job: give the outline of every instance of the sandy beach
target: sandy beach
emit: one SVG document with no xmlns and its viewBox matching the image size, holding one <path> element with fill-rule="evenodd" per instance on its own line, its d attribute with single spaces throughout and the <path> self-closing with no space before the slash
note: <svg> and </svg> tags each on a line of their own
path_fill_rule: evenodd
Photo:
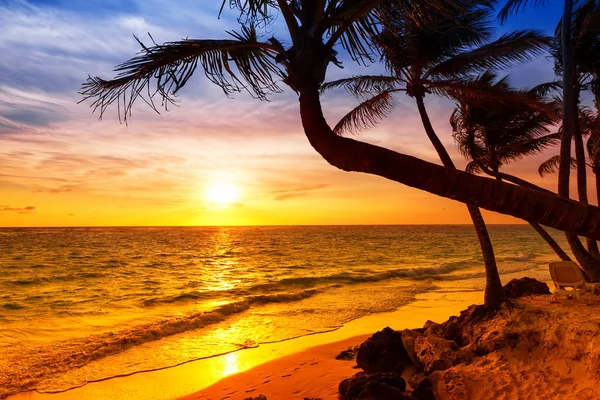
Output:
<svg viewBox="0 0 600 400">
<path fill-rule="evenodd" d="M 457 288 L 447 287 L 436 291 L 418 295 L 416 301 L 393 312 L 371 315 L 348 323 L 338 330 L 265 345 L 203 360 L 187 363 L 173 368 L 136 374 L 88 384 L 62 393 L 44 394 L 33 391 L 8 397 L 9 400 L 61 400 L 122 399 L 167 400 L 178 398 L 195 399 L 242 399 L 263 393 L 270 399 L 289 399 L 309 397 L 320 397 L 324 399 L 334 399 L 337 395 L 337 386 L 340 380 L 353 374 L 355 362 L 335 360 L 335 356 L 348 347 L 360 344 L 368 335 L 387 326 L 397 329 L 421 327 L 427 320 L 442 322 L 452 315 L 456 315 L 469 305 L 482 302 L 482 291 L 461 292 Z"/>
</svg>

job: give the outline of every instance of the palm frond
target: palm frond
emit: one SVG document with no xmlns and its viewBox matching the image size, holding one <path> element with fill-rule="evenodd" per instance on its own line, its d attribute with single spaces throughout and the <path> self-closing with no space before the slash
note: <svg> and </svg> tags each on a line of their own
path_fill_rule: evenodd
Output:
<svg viewBox="0 0 600 400">
<path fill-rule="evenodd" d="M 275 0 L 223 0 L 219 12 L 219 16 L 221 15 L 226 5 L 228 4 L 230 9 L 239 11 L 239 19 L 245 22 L 263 24 L 270 23 L 274 18 L 279 3 Z"/>
<path fill-rule="evenodd" d="M 329 37 L 327 41 L 326 46 L 332 49 L 339 40 L 343 49 L 347 51 L 353 61 L 363 64 L 374 62 L 374 55 L 378 53 L 378 49 L 373 44 L 372 38 L 378 35 L 381 27 L 380 20 L 377 16 L 380 11 L 376 7 L 384 0 L 356 0 L 350 1 L 346 0 L 341 2 L 332 12 L 328 20 L 327 30 Z"/>
<path fill-rule="evenodd" d="M 465 168 L 465 172 L 469 173 L 474 175 L 479 173 L 482 172 L 481 168 L 478 163 L 474 161 L 470 161 L 466 166 Z"/>
<path fill-rule="evenodd" d="M 560 155 L 555 155 L 541 164 L 538 168 L 538 172 L 540 176 L 544 176 L 548 174 L 557 172 L 560 164 Z M 577 162 L 575 158 L 571 158 L 571 169 L 577 169 Z"/>
<path fill-rule="evenodd" d="M 174 102 L 174 96 L 189 81 L 199 64 L 208 79 L 222 88 L 227 95 L 247 90 L 254 98 L 265 99 L 268 94 L 281 91 L 273 78 L 282 77 L 283 73 L 275 63 L 275 57 L 281 50 L 277 45 L 258 41 L 254 26 L 242 28 L 241 33 L 229 32 L 233 39 L 225 40 L 185 40 L 147 47 L 139 40 L 142 50 L 139 55 L 116 67 L 117 76 L 111 80 L 89 77 L 82 89 L 83 100 L 93 99 L 92 106 L 94 111 L 99 110 L 101 118 L 107 107 L 116 102 L 119 114 L 126 121 L 136 100 L 140 98 L 158 112 L 153 100 L 156 95 L 160 96 L 162 106 L 166 107 Z"/>
<path fill-rule="evenodd" d="M 526 136 L 522 139 L 506 145 L 496 150 L 500 159 L 504 161 L 514 161 L 526 156 L 536 154 L 553 145 L 559 144 L 561 139 L 561 134 L 557 133 L 530 139 Z"/>
<path fill-rule="evenodd" d="M 381 75 L 362 75 L 349 78 L 340 79 L 322 84 L 321 89 L 322 92 L 339 88 L 343 88 L 350 94 L 356 97 L 375 94 L 390 90 L 397 89 L 397 87 L 402 81 L 398 78 Z"/>
<path fill-rule="evenodd" d="M 516 14 L 524 9 L 527 5 L 531 4 L 535 7 L 546 4 L 550 2 L 550 0 L 508 0 L 498 14 L 498 18 L 501 23 L 503 23 L 512 15 Z"/>
<path fill-rule="evenodd" d="M 550 41 L 550 38 L 535 30 L 521 30 L 502 35 L 501 37 L 494 41 L 471 50 L 456 54 L 444 61 L 434 66 L 429 70 L 428 75 L 435 77 L 449 77 L 460 76 L 469 73 L 476 73 L 491 69 L 503 69 L 511 66 L 515 64 L 529 60 L 544 53 Z"/>
<path fill-rule="evenodd" d="M 539 84 L 526 91 L 531 94 L 539 98 L 545 98 L 549 94 L 558 90 L 562 89 L 562 81 L 553 81 L 551 82 L 547 82 Z"/>
<path fill-rule="evenodd" d="M 383 119 L 388 116 L 394 107 L 393 100 L 393 91 L 389 90 L 380 93 L 365 101 L 360 104 L 343 117 L 336 125 L 333 130 L 336 134 L 341 135 L 352 133 L 356 133 L 373 127 Z"/>
</svg>

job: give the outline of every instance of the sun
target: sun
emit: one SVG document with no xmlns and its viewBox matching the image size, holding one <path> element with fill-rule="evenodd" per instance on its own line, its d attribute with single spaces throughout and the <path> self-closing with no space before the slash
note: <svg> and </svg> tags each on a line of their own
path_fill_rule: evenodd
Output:
<svg viewBox="0 0 600 400">
<path fill-rule="evenodd" d="M 239 196 L 239 189 L 234 185 L 230 183 L 222 182 L 218 182 L 220 183 L 215 183 L 207 187 L 205 194 L 205 199 L 210 203 L 221 207 L 225 207 L 232 204 L 236 202 Z"/>
</svg>

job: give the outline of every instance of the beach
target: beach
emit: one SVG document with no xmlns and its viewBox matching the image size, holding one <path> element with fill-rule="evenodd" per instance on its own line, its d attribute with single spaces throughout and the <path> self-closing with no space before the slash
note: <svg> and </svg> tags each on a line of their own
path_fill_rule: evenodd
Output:
<svg viewBox="0 0 600 400">
<path fill-rule="evenodd" d="M 470 304 L 480 303 L 483 295 L 480 291 L 462 293 L 449 289 L 424 294 L 414 302 L 393 312 L 376 314 L 352 321 L 335 331 L 298 338 L 279 343 L 267 344 L 254 349 L 247 349 L 225 355 L 188 363 L 180 366 L 92 383 L 63 393 L 47 394 L 28 392 L 9 397 L 8 400 L 26 400 L 125 399 L 129 398 L 155 400 L 163 400 L 180 398 L 191 399 L 242 399 L 260 394 L 268 395 L 269 399 L 289 399 L 320 396 L 323 400 L 337 398 L 337 385 L 341 379 L 349 377 L 355 372 L 352 361 L 336 360 L 335 356 L 348 347 L 358 345 L 372 333 L 387 326 L 397 329 L 421 327 L 427 320 L 442 322 L 452 315 L 456 315 Z"/>
<path fill-rule="evenodd" d="M 222 380 L 264 364 L 328 344 L 327 352 L 337 353 L 386 326 L 398 329 L 421 327 L 427 320 L 442 322 L 472 304 L 482 303 L 485 278 L 472 226 L 359 226 L 355 227 L 170 228 L 118 228 L 2 230 L 7 246 L 0 256 L 0 285 L 4 291 L 0 320 L 0 397 L 19 398 L 93 399 L 106 398 L 174 399 L 201 391 Z M 491 226 L 496 243 L 496 255 L 503 282 L 524 276 L 548 281 L 547 262 L 556 258 L 529 226 Z M 348 362 L 333 362 L 327 353 L 318 353 L 319 365 L 311 361 L 278 374 L 289 385 L 293 376 L 311 376 L 310 381 L 329 385 L 321 391 L 336 391 L 332 383 L 348 372 Z M 326 380 L 314 378 L 323 364 L 337 373 Z M 260 387 L 244 383 L 248 390 L 261 391 Z"/>
</svg>

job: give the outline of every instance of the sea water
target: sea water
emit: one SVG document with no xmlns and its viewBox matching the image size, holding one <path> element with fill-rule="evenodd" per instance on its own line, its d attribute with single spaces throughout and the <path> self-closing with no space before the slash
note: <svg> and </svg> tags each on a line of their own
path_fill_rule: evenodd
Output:
<svg viewBox="0 0 600 400">
<path fill-rule="evenodd" d="M 371 314 L 394 310 L 413 301 L 418 294 L 436 290 L 482 290 L 484 285 L 483 263 L 473 227 L 466 226 L 329 226 L 289 227 L 81 228 L 0 228 L 0 398 L 25 390 L 56 392 L 111 377 L 162 368 L 263 344 L 336 329 L 349 321 Z M 547 261 L 555 258 L 549 248 L 528 225 L 490 226 L 498 264 L 503 278 L 525 275 L 545 278 Z M 565 249 L 561 235 L 553 233 Z"/>
</svg>

